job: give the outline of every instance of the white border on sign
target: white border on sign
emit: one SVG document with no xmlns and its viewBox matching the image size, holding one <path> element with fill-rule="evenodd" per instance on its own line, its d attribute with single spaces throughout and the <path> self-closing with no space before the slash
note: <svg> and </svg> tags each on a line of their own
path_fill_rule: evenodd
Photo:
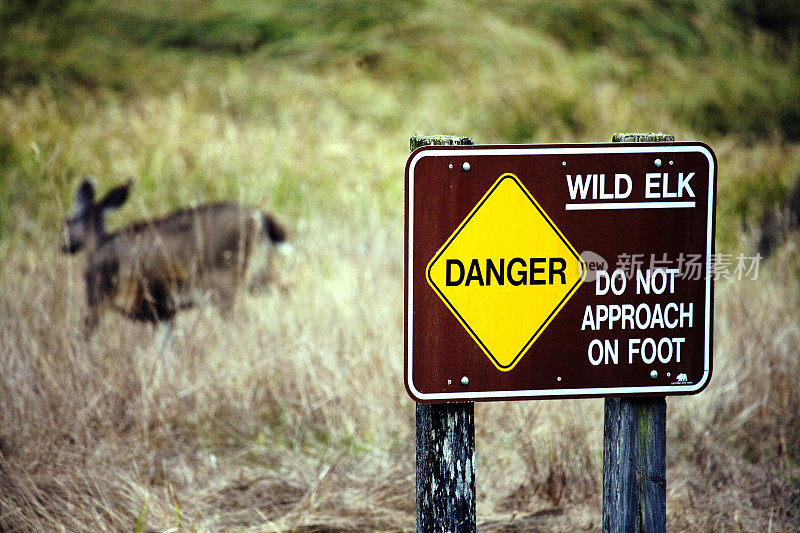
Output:
<svg viewBox="0 0 800 533">
<path fill-rule="evenodd" d="M 706 282 L 704 348 L 704 372 L 700 381 L 691 385 L 676 385 L 641 387 L 622 387 L 488 391 L 442 393 L 423 393 L 417 390 L 413 382 L 413 338 L 414 230 L 414 168 L 422 157 L 461 156 L 477 156 L 562 155 L 620 153 L 668 153 L 699 152 L 707 158 L 709 167 L 707 216 L 706 273 L 711 272 L 712 267 L 714 186 L 716 172 L 714 158 L 706 146 L 699 144 L 684 145 L 646 146 L 584 146 L 527 148 L 482 148 L 453 150 L 427 149 L 420 152 L 410 162 L 408 172 L 408 268 L 408 310 L 407 317 L 408 358 L 406 382 L 413 396 L 420 401 L 465 401 L 485 399 L 508 399 L 534 397 L 593 396 L 622 394 L 685 393 L 699 390 L 707 383 L 710 374 L 711 332 L 711 277 L 707 276 Z"/>
</svg>

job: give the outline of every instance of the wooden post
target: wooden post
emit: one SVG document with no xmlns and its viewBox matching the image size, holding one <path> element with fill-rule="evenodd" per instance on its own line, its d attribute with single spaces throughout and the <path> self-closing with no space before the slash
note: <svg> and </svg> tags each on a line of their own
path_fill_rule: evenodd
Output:
<svg viewBox="0 0 800 533">
<path fill-rule="evenodd" d="M 417 532 L 423 533 L 476 532 L 474 406 L 473 402 L 444 404 L 417 404 L 416 414 L 417 462 L 416 474 L 417 510 Z"/>
<path fill-rule="evenodd" d="M 443 404 L 416 404 L 416 482 L 417 532 L 426 533 L 475 532 L 476 526 L 474 406 L 473 402 Z M 410 143 L 412 150 L 427 145 L 473 145 L 473 141 L 466 137 L 436 136 L 413 136 Z"/>
<path fill-rule="evenodd" d="M 609 398 L 605 399 L 603 477 L 603 532 L 666 532 L 666 401 L 664 397 L 648 398 Z M 612 142 L 674 142 L 674 136 L 663 134 L 620 134 L 612 136 Z"/>
</svg>

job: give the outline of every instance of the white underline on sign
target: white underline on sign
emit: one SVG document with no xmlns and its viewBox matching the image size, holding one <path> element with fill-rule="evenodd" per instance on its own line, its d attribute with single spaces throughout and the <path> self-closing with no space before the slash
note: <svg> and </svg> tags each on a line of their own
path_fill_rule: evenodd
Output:
<svg viewBox="0 0 800 533">
<path fill-rule="evenodd" d="M 565 204 L 565 210 L 610 210 L 633 209 L 654 209 L 677 208 L 695 208 L 695 201 L 681 201 L 679 202 L 634 202 L 624 203 L 618 202 L 584 203 L 579 203 Z"/>
</svg>

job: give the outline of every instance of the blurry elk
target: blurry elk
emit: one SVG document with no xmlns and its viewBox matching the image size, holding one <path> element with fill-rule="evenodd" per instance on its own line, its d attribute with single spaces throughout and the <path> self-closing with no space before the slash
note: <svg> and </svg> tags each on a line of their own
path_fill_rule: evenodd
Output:
<svg viewBox="0 0 800 533">
<path fill-rule="evenodd" d="M 782 242 L 788 238 L 791 232 L 800 228 L 800 177 L 779 205 L 767 209 L 760 222 L 757 238 L 757 250 L 763 258 L 769 257 L 778 247 Z"/>
<path fill-rule="evenodd" d="M 85 279 L 88 308 L 84 323 L 84 335 L 90 337 L 104 311 L 112 309 L 131 319 L 165 325 L 169 335 L 173 318 L 179 310 L 208 302 L 217 305 L 224 314 L 230 311 L 242 289 L 247 287 L 256 262 L 253 256 L 260 252 L 268 257 L 271 246 L 285 240 L 285 230 L 273 217 L 259 210 L 236 203 L 215 203 L 182 209 L 164 218 L 136 223 L 112 233 L 105 232 L 105 214 L 122 206 L 129 196 L 131 181 L 112 189 L 99 201 L 95 201 L 95 189 L 90 180 L 84 180 L 78 189 L 73 208 L 66 222 L 66 242 L 62 251 L 72 254 L 85 249 L 86 255 Z"/>
</svg>

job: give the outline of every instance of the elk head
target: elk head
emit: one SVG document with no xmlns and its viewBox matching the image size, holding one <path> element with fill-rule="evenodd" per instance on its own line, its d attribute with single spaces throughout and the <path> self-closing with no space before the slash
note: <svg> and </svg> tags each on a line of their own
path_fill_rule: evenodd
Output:
<svg viewBox="0 0 800 533">
<path fill-rule="evenodd" d="M 84 179 L 77 192 L 71 212 L 65 222 L 65 242 L 61 248 L 64 253 L 73 254 L 88 248 L 94 249 L 101 238 L 105 236 L 105 214 L 109 211 L 116 209 L 123 205 L 128 198 L 132 180 L 110 190 L 99 202 L 95 202 L 95 187 L 89 179 Z"/>
</svg>

